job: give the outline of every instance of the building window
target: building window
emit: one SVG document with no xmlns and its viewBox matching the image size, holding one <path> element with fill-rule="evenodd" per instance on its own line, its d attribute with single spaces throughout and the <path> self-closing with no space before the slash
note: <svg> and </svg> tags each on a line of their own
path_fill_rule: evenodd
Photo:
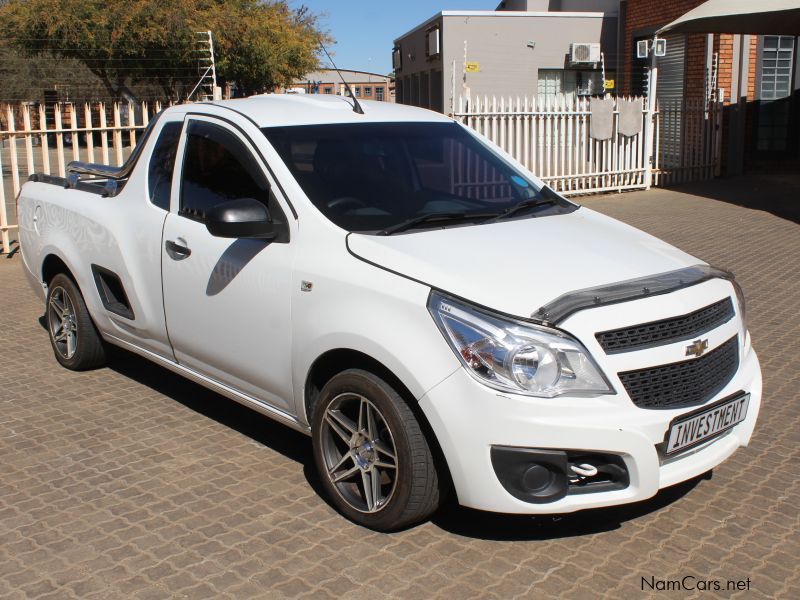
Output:
<svg viewBox="0 0 800 600">
<path fill-rule="evenodd" d="M 379 86 L 375 88 L 375 99 L 378 101 L 384 101 L 384 88 L 381 86 Z"/>
<path fill-rule="evenodd" d="M 572 102 L 577 97 L 583 97 L 603 94 L 603 80 L 601 71 L 558 69 L 539 69 L 538 74 L 537 99 L 554 101 L 562 98 Z M 614 72 L 607 72 L 607 78 L 614 79 Z"/>
<path fill-rule="evenodd" d="M 372 87 L 370 86 L 365 86 L 364 89 L 364 97 L 371 97 L 372 95 Z"/>
<path fill-rule="evenodd" d="M 577 85 L 576 72 L 562 69 L 539 69 L 538 74 L 537 99 L 541 100 L 550 99 L 554 99 L 560 96 L 564 96 L 571 100 L 574 99 Z"/>
<path fill-rule="evenodd" d="M 791 94 L 791 87 L 794 40 L 793 36 L 784 36 L 768 35 L 764 37 L 761 64 L 760 100 L 775 100 L 787 97 Z"/>
<path fill-rule="evenodd" d="M 441 52 L 440 47 L 440 30 L 438 26 L 426 31 L 426 56 L 430 58 L 438 56 Z"/>
<path fill-rule="evenodd" d="M 765 152 L 784 152 L 789 150 L 789 141 L 791 118 L 792 77 L 795 53 L 795 38 L 791 36 L 765 35 L 763 39 L 759 60 L 760 76 L 758 114 L 757 150 Z"/>
<path fill-rule="evenodd" d="M 361 90 L 360 86 L 355 86 L 354 91 L 356 97 L 360 97 L 361 95 Z"/>
<path fill-rule="evenodd" d="M 330 87 L 326 87 L 323 89 L 323 93 L 326 94 L 332 94 L 332 88 Z"/>
</svg>

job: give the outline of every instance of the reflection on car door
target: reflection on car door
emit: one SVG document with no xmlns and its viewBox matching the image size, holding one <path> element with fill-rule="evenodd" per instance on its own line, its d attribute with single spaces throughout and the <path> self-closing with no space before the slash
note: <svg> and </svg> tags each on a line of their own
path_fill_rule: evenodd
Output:
<svg viewBox="0 0 800 600">
<path fill-rule="evenodd" d="M 241 198 L 254 198 L 265 203 L 274 216 L 277 212 L 286 221 L 268 176 L 248 140 L 228 124 L 209 118 L 191 116 L 188 120 L 181 143 L 173 190 L 173 203 L 164 227 L 162 269 L 164 304 L 169 338 L 178 363 L 293 414 L 291 375 L 290 283 L 294 244 L 256 239 L 230 239 L 213 237 L 204 226 L 204 212 L 218 203 Z"/>
</svg>

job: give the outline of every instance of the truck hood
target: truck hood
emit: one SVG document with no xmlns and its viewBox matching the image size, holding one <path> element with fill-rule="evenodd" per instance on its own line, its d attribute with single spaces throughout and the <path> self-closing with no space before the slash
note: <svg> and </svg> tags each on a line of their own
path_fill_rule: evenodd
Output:
<svg viewBox="0 0 800 600">
<path fill-rule="evenodd" d="M 490 224 L 429 230 L 391 236 L 351 234 L 347 237 L 348 248 L 356 257 L 478 304 L 527 319 L 541 306 L 568 292 L 666 272 L 697 264 L 701 261 L 646 233 L 586 208 L 582 208 L 567 214 L 520 219 Z"/>
</svg>

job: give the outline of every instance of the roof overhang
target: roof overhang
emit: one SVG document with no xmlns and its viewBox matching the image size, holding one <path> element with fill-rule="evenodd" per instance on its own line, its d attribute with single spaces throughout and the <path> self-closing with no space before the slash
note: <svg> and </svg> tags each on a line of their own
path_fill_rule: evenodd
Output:
<svg viewBox="0 0 800 600">
<path fill-rule="evenodd" d="M 674 21 L 659 29 L 657 33 L 708 33 L 800 35 L 800 0 L 708 0 Z"/>
</svg>

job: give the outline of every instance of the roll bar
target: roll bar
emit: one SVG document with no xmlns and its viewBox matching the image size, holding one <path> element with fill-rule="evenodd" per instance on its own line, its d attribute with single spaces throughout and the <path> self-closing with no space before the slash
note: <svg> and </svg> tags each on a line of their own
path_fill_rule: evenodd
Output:
<svg viewBox="0 0 800 600">
<path fill-rule="evenodd" d="M 130 174 L 139 158 L 146 143 L 155 125 L 164 111 L 159 111 L 149 122 L 140 139 L 127 159 L 122 165 L 118 167 L 96 163 L 91 163 L 80 161 L 71 161 L 67 166 L 68 173 L 78 176 L 83 175 L 88 175 L 106 179 L 119 180 L 126 179 Z M 91 136 L 91 131 L 87 133 Z"/>
</svg>

